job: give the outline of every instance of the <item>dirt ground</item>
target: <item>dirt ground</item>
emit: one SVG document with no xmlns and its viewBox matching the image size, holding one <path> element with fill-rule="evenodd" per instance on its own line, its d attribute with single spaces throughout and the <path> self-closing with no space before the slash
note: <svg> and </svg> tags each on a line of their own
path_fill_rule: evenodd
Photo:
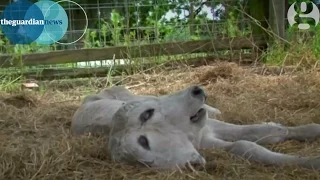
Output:
<svg viewBox="0 0 320 180">
<path fill-rule="evenodd" d="M 201 151 L 208 162 L 205 168 L 199 168 L 195 173 L 189 170 L 164 172 L 112 162 L 107 154 L 106 139 L 88 136 L 76 137 L 72 136 L 70 132 L 71 119 L 85 94 L 88 94 L 88 89 L 84 87 L 79 87 L 75 89 L 62 91 L 30 92 L 24 92 L 12 94 L 1 93 L 0 108 L 0 178 L 5 180 L 14 179 L 121 179 L 182 179 L 254 179 L 266 180 L 277 179 L 320 179 L 320 172 L 296 167 L 273 167 L 245 161 L 226 153 L 214 150 Z M 127 84 L 134 93 L 159 95 L 182 89 L 192 84 L 202 84 L 209 96 L 208 103 L 222 111 L 222 120 L 239 124 L 267 122 L 271 121 L 291 126 L 309 123 L 320 123 L 320 74 L 316 70 L 305 72 L 296 72 L 292 74 L 276 75 L 258 75 L 249 68 L 245 68 L 229 63 L 221 63 L 211 66 L 182 69 L 170 72 L 164 72 L 159 74 L 138 76 L 139 85 Z M 293 141 L 286 142 L 268 147 L 274 151 L 305 156 L 320 156 L 320 140 L 304 143 Z M 91 87 L 93 92 L 98 90 Z"/>
</svg>

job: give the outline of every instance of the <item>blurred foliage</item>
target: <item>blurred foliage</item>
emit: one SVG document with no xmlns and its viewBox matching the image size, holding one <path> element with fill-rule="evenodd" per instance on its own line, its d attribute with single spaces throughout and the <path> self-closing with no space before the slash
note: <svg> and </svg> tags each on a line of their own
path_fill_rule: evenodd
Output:
<svg viewBox="0 0 320 180">
<path fill-rule="evenodd" d="M 181 0 L 136 0 L 133 2 L 129 0 L 121 0 L 116 3 L 121 6 L 110 10 L 110 16 L 103 16 L 95 22 L 90 20 L 90 23 L 94 23 L 96 27 L 87 30 L 85 35 L 82 40 L 84 48 L 94 48 L 112 46 L 133 45 L 160 42 L 185 41 L 189 40 L 210 39 L 223 36 L 224 37 L 251 36 L 252 30 L 252 23 L 244 22 L 245 14 L 243 11 L 252 13 L 261 14 L 263 9 L 248 7 L 248 2 L 253 2 L 249 0 L 219 1 Z M 25 53 L 53 51 L 59 49 L 59 44 L 46 45 L 46 46 L 33 43 L 28 45 L 12 45 L 0 31 L 0 52 L 14 54 L 18 56 Z M 311 41 L 308 41 L 314 54 L 319 54 L 320 50 L 320 41 L 318 36 Z M 299 30 L 295 27 L 289 27 L 287 31 L 288 39 L 296 41 L 296 37 Z M 216 19 L 209 19 L 206 13 L 197 13 L 206 6 L 212 8 Z M 297 7 L 300 2 L 307 2 L 312 0 L 289 0 L 289 3 L 298 2 Z M 93 1 L 73 0 L 81 5 L 83 3 L 94 3 Z M 311 30 L 316 34 L 320 33 L 319 28 L 313 26 Z M 170 19 L 162 18 L 170 11 L 172 16 Z M 60 2 L 63 7 L 68 8 L 68 2 Z M 221 2 L 227 10 L 218 9 Z M 276 47 L 274 50 L 280 50 L 272 54 L 277 54 L 283 51 Z M 116 2 L 111 0 L 109 1 L 103 1 L 111 4 Z M 131 5 L 124 5 L 126 1 Z M 309 23 L 310 20 L 303 20 Z M 53 0 L 57 2 L 61 0 Z"/>
</svg>

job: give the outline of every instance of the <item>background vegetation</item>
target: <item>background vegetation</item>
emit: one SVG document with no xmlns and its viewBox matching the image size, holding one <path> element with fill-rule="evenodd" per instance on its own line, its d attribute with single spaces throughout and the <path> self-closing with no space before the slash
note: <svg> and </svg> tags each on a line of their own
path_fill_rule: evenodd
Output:
<svg viewBox="0 0 320 180">
<path fill-rule="evenodd" d="M 194 171 L 161 172 L 147 168 L 134 167 L 126 164 L 113 162 L 107 152 L 106 139 L 92 136 L 74 136 L 70 131 L 72 116 L 79 106 L 83 97 L 109 85 L 109 80 L 119 78 L 129 90 L 136 94 L 155 95 L 162 95 L 179 90 L 191 84 L 200 84 L 205 88 L 208 94 L 207 104 L 222 110 L 222 121 L 238 124 L 258 124 L 264 122 L 274 122 L 289 126 L 296 126 L 311 123 L 319 124 L 320 106 L 320 75 L 317 69 L 320 49 L 319 26 L 315 26 L 312 19 L 297 19 L 297 21 L 307 21 L 314 26 L 308 31 L 300 31 L 295 27 L 288 27 L 286 43 L 275 36 L 271 36 L 269 47 L 262 56 L 262 66 L 247 67 L 228 62 L 219 62 L 211 66 L 204 66 L 193 68 L 186 66 L 170 71 L 160 66 L 160 71 L 136 74 L 128 77 L 113 77 L 113 66 L 106 67 L 109 71 L 105 78 L 73 79 L 45 82 L 39 82 L 40 92 L 21 91 L 20 86 L 25 79 L 24 73 L 49 68 L 65 68 L 74 69 L 86 66 L 108 66 L 101 61 L 84 64 L 68 64 L 48 66 L 24 67 L 21 57 L 22 54 L 45 52 L 76 48 L 97 48 L 165 42 L 185 41 L 201 39 L 213 39 L 221 37 L 236 37 L 241 36 L 250 37 L 254 32 L 252 27 L 260 24 L 248 15 L 254 13 L 259 14 L 263 11 L 258 8 L 247 9 L 247 2 L 263 2 L 267 0 L 230 0 L 209 2 L 205 5 L 215 8 L 222 2 L 227 11 L 214 11 L 221 16 L 214 21 L 201 12 L 193 18 L 188 17 L 184 19 L 177 18 L 186 11 L 196 12 L 201 2 L 194 2 L 194 8 L 185 0 L 130 1 L 130 5 L 124 6 L 125 0 L 100 0 L 101 3 L 90 6 L 91 0 L 73 0 L 84 6 L 90 17 L 90 27 L 81 42 L 71 46 L 63 46 L 56 44 L 45 46 L 35 44 L 25 45 L 12 45 L 2 34 L 0 40 L 0 55 L 8 54 L 12 55 L 9 61 L 18 65 L 14 68 L 0 68 L 0 179 L 30 179 L 34 180 L 59 179 L 146 179 L 157 180 L 196 179 L 200 180 L 215 179 L 254 179 L 266 180 L 277 179 L 296 180 L 319 179 L 320 172 L 296 167 L 275 167 L 247 161 L 218 150 L 209 150 L 201 151 L 207 162 L 206 168 L 199 167 Z M 288 141 L 266 147 L 272 151 L 303 156 L 319 156 L 320 140 L 313 142 Z M 209 55 L 202 53 L 196 54 L 142 58 L 133 58 L 138 71 L 140 62 L 156 62 L 171 61 Z M 161 19 L 168 10 L 176 11 L 176 16 L 169 20 Z M 101 17 L 92 17 L 93 11 L 101 10 Z M 230 51 L 219 51 L 212 54 L 230 54 Z M 269 29 L 263 29 L 267 34 L 273 35 Z M 69 3 L 62 4 L 66 9 L 70 8 Z M 309 71 L 296 71 L 297 68 Z"/>
<path fill-rule="evenodd" d="M 84 36 L 78 44 L 79 48 L 96 48 L 129 45 L 138 45 L 152 43 L 183 41 L 205 39 L 214 39 L 220 37 L 235 37 L 242 36 L 249 37 L 253 34 L 252 25 L 256 23 L 247 12 L 261 11 L 261 9 L 249 9 L 248 0 L 201 1 L 173 0 L 151 0 L 128 1 L 123 0 L 121 1 L 103 1 L 93 6 L 97 13 L 99 8 L 102 15 L 100 17 L 89 19 L 90 28 L 86 32 Z M 264 63 L 268 65 L 294 65 L 304 67 L 312 67 L 317 66 L 320 48 L 320 39 L 318 35 L 320 32 L 320 27 L 314 25 L 313 19 L 299 19 L 297 16 L 297 22 L 306 22 L 312 25 L 311 29 L 307 31 L 299 31 L 296 26 L 287 28 L 287 41 L 283 47 L 283 41 L 275 37 L 271 40 L 268 50 L 264 53 L 262 58 Z M 12 54 L 13 58 L 8 60 L 20 62 L 11 62 L 20 65 L 14 68 L 0 68 L 0 81 L 9 82 L 20 80 L 22 76 L 8 76 L 8 74 L 21 74 L 26 71 L 43 69 L 44 68 L 68 68 L 101 66 L 107 66 L 109 64 L 101 61 L 92 63 L 76 63 L 46 66 L 27 67 L 23 66 L 21 55 L 28 53 L 34 53 L 54 51 L 67 48 L 56 43 L 51 45 L 41 45 L 34 43 L 27 45 L 14 45 L 10 43 L 0 31 L 0 53 L 5 54 Z M 164 61 L 178 59 L 183 59 L 192 56 L 206 56 L 206 54 L 195 54 L 191 55 L 183 55 L 175 57 L 167 57 L 137 58 L 132 60 L 136 62 L 147 61 Z M 208 18 L 205 8 L 212 8 L 213 18 Z M 89 1 L 81 0 L 74 0 L 85 7 L 87 7 Z M 67 10 L 70 9 L 71 5 L 65 2 L 60 4 Z M 289 4 L 296 2 L 306 2 L 312 0 L 290 0 Z M 172 16 L 169 19 L 165 18 L 169 11 Z M 216 52 L 222 54 L 228 54 L 228 51 Z M 270 34 L 269 28 L 263 30 Z M 308 7 L 308 12 L 312 9 Z M 264 21 L 262 18 L 257 20 Z M 318 1 L 312 1 L 318 4 Z M 74 29 L 68 29 L 72 32 Z"/>
</svg>

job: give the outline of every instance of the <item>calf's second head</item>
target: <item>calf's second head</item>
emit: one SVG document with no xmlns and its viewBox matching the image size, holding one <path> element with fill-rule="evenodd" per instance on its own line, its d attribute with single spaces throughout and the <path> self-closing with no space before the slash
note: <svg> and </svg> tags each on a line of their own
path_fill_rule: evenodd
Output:
<svg viewBox="0 0 320 180">
<path fill-rule="evenodd" d="M 113 118 L 109 142 L 109 150 L 114 160 L 132 162 L 139 162 L 154 167 L 171 168 L 176 166 L 183 167 L 187 163 L 204 165 L 205 161 L 204 159 L 195 148 L 188 135 L 189 131 L 193 131 L 198 130 L 203 127 L 203 122 L 207 111 L 201 108 L 205 100 L 205 95 L 203 90 L 198 87 L 190 87 L 176 93 L 156 98 L 145 99 L 138 101 L 130 101 L 123 105 L 115 114 Z"/>
</svg>

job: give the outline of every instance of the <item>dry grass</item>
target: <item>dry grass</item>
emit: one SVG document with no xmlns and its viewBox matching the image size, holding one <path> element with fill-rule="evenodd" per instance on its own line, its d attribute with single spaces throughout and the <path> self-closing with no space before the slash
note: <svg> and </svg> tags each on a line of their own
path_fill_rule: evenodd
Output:
<svg viewBox="0 0 320 180">
<path fill-rule="evenodd" d="M 41 93 L 2 94 L 0 99 L 0 179 L 128 179 L 247 179 L 259 179 L 263 180 L 270 179 L 320 179 L 320 172 L 294 167 L 271 167 L 248 162 L 232 156 L 226 153 L 213 150 L 202 152 L 208 162 L 205 168 L 195 172 L 188 171 L 180 172 L 161 172 L 140 167 L 133 167 L 129 165 L 113 163 L 109 158 L 106 147 L 106 139 L 86 136 L 80 137 L 73 137 L 70 133 L 70 119 L 80 103 L 79 96 L 84 94 L 79 90 L 61 92 L 57 91 L 49 91 Z M 256 74 L 250 69 L 244 69 L 230 63 L 176 71 L 159 75 L 150 75 L 142 77 L 140 81 L 145 83 L 131 88 L 134 93 L 160 95 L 181 89 L 192 84 L 203 84 L 209 95 L 208 103 L 222 110 L 223 115 L 222 119 L 226 121 L 241 124 L 260 122 L 273 121 L 288 125 L 298 125 L 312 122 L 319 123 L 320 107 L 320 74 L 316 71 L 278 76 L 264 76 Z M 292 141 L 267 147 L 275 151 L 303 155 L 320 155 L 320 141 L 305 143 Z"/>
</svg>

